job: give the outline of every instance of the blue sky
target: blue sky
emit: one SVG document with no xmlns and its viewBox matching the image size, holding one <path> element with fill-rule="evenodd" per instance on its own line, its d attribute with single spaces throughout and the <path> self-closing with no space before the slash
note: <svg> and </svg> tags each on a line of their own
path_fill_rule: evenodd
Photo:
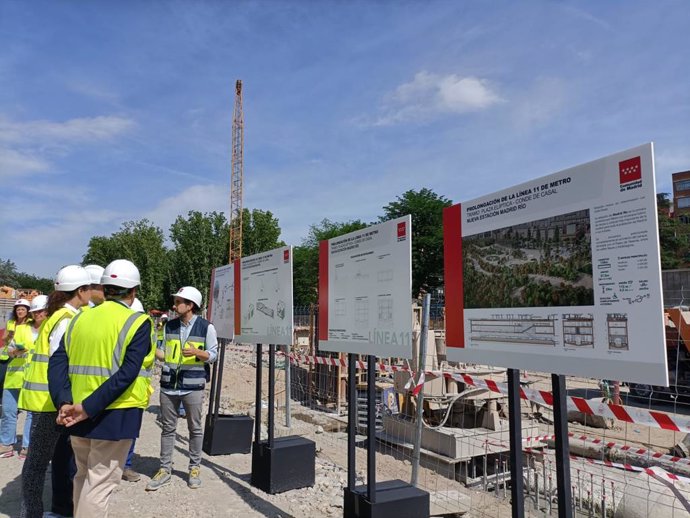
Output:
<svg viewBox="0 0 690 518">
<path fill-rule="evenodd" d="M 176 216 L 191 210 L 229 210 L 231 127 L 235 79 L 243 79 L 245 118 L 245 207 L 270 210 L 279 218 L 285 242 L 299 244 L 311 225 L 322 220 L 376 219 L 383 206 L 407 190 L 427 187 L 458 202 L 654 140 L 658 191 L 670 192 L 672 172 L 690 169 L 690 45 L 686 34 L 690 21 L 690 7 L 685 0 L 648 2 L 313 1 L 113 2 L 3 0 L 0 9 L 0 258 L 13 260 L 22 271 L 49 276 L 65 263 L 80 262 L 91 236 L 114 233 L 123 221 L 148 218 L 166 231 Z"/>
</svg>

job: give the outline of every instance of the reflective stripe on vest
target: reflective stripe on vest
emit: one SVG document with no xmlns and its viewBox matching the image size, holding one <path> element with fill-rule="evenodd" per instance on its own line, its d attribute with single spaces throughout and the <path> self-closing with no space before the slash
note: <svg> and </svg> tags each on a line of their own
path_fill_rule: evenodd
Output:
<svg viewBox="0 0 690 518">
<path fill-rule="evenodd" d="M 140 328 L 147 320 L 152 323 L 147 315 L 135 312 L 124 305 L 113 301 L 107 301 L 74 318 L 69 327 L 65 336 L 65 346 L 69 362 L 68 371 L 75 403 L 82 402 L 107 380 L 118 372 L 124 360 L 127 348 Z M 150 381 L 155 354 L 155 346 L 152 332 L 149 336 L 149 349 L 137 377 L 129 386 L 107 409 L 138 408 L 147 408 L 150 391 Z"/>
<path fill-rule="evenodd" d="M 59 323 L 65 319 L 71 319 L 75 314 L 70 308 L 64 307 L 59 309 L 43 322 L 40 327 L 38 336 L 34 343 L 34 352 L 31 356 L 29 364 L 24 373 L 24 380 L 18 403 L 19 408 L 35 412 L 52 412 L 56 411 L 48 391 L 48 364 L 50 349 L 50 335 Z"/>
</svg>

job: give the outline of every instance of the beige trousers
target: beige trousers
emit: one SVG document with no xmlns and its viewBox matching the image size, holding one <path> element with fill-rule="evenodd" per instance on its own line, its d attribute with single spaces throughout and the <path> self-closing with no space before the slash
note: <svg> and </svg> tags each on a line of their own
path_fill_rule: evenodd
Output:
<svg viewBox="0 0 690 518">
<path fill-rule="evenodd" d="M 75 518 L 108 517 L 108 504 L 111 494 L 120 482 L 126 458 L 132 443 L 131 439 L 115 441 L 89 439 L 72 436 L 71 441 L 77 467 L 77 473 L 74 479 L 74 490 L 73 497 Z"/>
</svg>

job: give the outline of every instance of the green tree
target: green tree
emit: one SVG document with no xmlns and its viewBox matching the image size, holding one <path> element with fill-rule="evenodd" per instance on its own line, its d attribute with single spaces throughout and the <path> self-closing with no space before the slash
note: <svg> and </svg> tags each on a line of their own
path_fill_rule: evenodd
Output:
<svg viewBox="0 0 690 518">
<path fill-rule="evenodd" d="M 169 255 L 171 269 L 168 281 L 171 292 L 176 291 L 179 287 L 189 285 L 198 288 L 204 297 L 204 301 L 208 301 L 208 293 L 212 269 L 228 263 L 229 253 L 229 226 L 224 214 L 219 212 L 203 213 L 196 211 L 190 211 L 186 218 L 179 215 L 170 228 L 170 238 L 174 246 Z M 170 298 L 168 293 L 167 304 L 170 304 Z"/>
<path fill-rule="evenodd" d="M 127 259 L 133 262 L 140 271 L 141 279 L 141 286 L 138 292 L 138 297 L 146 309 L 165 307 L 167 298 L 164 293 L 164 283 L 167 276 L 168 264 L 168 258 L 164 244 L 164 238 L 161 229 L 153 225 L 150 221 L 145 219 L 138 221 L 131 221 L 123 223 L 121 229 L 109 237 L 97 236 L 90 239 L 88 249 L 82 260 L 83 264 L 98 264 L 105 267 L 108 263 L 116 259 Z"/>
<path fill-rule="evenodd" d="M 419 293 L 420 287 L 424 286 L 427 290 L 441 287 L 443 283 L 443 209 L 451 205 L 452 201 L 424 187 L 419 191 L 410 190 L 404 193 L 394 201 L 383 207 L 384 215 L 380 217 L 380 221 L 386 221 L 410 214 L 412 218 L 412 269 L 413 291 L 412 295 Z"/>
<path fill-rule="evenodd" d="M 9 260 L 0 260 L 0 285 L 3 285 L 13 287 L 18 287 L 16 277 L 18 272 L 17 271 L 15 263 L 8 259 Z"/>
<path fill-rule="evenodd" d="M 307 237 L 303 239 L 302 244 L 294 248 L 293 257 L 293 281 L 294 301 L 295 305 L 309 305 L 317 302 L 318 292 L 319 242 L 365 228 L 366 224 L 359 220 L 354 220 L 346 222 L 333 222 L 325 218 L 319 224 L 311 225 Z"/>
<path fill-rule="evenodd" d="M 265 211 L 254 208 L 251 212 L 247 209 L 243 209 L 242 256 L 249 256 L 277 248 L 286 245 L 280 238 L 281 230 L 278 221 L 270 211 Z"/>
<path fill-rule="evenodd" d="M 39 277 L 34 275 L 18 271 L 14 262 L 10 260 L 4 260 L 0 259 L 0 284 L 14 288 L 30 288 L 47 294 L 53 291 L 53 281 L 48 278 Z"/>
</svg>

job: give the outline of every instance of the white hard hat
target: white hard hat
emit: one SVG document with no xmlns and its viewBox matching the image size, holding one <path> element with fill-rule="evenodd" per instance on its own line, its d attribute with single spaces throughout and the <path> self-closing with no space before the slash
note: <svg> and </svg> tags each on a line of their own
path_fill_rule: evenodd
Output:
<svg viewBox="0 0 690 518">
<path fill-rule="evenodd" d="M 145 313 L 143 305 L 139 299 L 135 298 L 132 303 L 130 307 L 133 311 L 141 313 Z"/>
<path fill-rule="evenodd" d="M 168 315 L 164 313 L 164 314 L 161 315 L 160 319 L 167 319 L 165 320 L 169 319 L 169 316 Z"/>
<path fill-rule="evenodd" d="M 190 286 L 186 286 L 181 288 L 177 292 L 172 295 L 194 302 L 197 306 L 197 307 L 201 308 L 202 304 L 202 296 L 199 290 L 194 287 Z"/>
<path fill-rule="evenodd" d="M 87 286 L 91 284 L 89 273 L 81 266 L 77 265 L 68 265 L 59 270 L 54 280 L 54 286 L 56 291 L 73 291 L 83 286 Z"/>
<path fill-rule="evenodd" d="M 91 280 L 91 284 L 101 284 L 101 278 L 104 272 L 104 268 L 98 265 L 91 264 L 84 267 L 90 275 Z"/>
<path fill-rule="evenodd" d="M 21 298 L 14 303 L 14 307 L 21 306 L 26 306 L 28 309 L 31 305 L 30 303 L 27 299 Z"/>
<path fill-rule="evenodd" d="M 119 259 L 113 261 L 105 267 L 100 284 L 116 286 L 126 288 L 132 288 L 140 285 L 140 274 L 138 269 L 131 261 L 123 259 Z"/>
<path fill-rule="evenodd" d="M 48 296 L 44 295 L 38 295 L 32 299 L 30 307 L 30 312 L 40 311 L 46 309 L 48 300 Z"/>
</svg>

